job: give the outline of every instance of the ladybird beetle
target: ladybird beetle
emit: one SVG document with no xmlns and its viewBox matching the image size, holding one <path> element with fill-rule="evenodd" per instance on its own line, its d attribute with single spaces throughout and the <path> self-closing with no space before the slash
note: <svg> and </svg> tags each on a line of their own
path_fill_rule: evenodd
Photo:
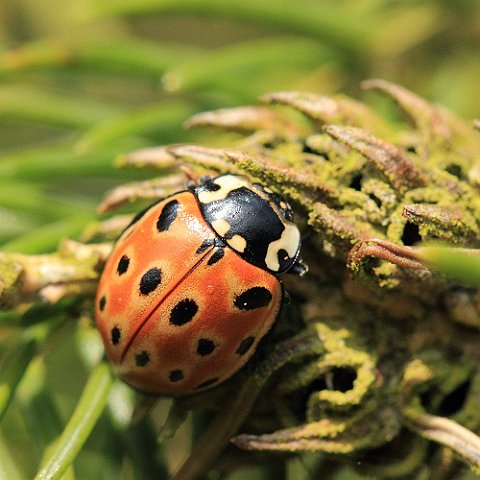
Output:
<svg viewBox="0 0 480 480">
<path fill-rule="evenodd" d="M 204 177 L 199 183 L 160 201 L 138 214 L 120 236 L 107 262 L 99 284 L 96 301 L 96 320 L 109 358 L 124 381 L 138 390 L 148 393 L 171 396 L 180 396 L 196 393 L 223 382 L 241 368 L 252 355 L 261 338 L 267 333 L 279 312 L 283 296 L 282 285 L 276 274 L 289 272 L 301 275 L 308 269 L 300 258 L 300 233 L 293 221 L 292 209 L 282 198 L 267 187 L 250 182 L 245 176 L 226 174 L 214 178 Z"/>
</svg>

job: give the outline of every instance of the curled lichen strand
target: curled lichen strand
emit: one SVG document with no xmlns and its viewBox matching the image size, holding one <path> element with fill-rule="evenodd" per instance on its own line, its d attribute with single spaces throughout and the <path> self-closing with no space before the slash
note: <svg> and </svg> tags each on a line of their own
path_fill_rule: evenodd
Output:
<svg viewBox="0 0 480 480">
<path fill-rule="evenodd" d="M 330 242 L 334 248 L 333 255 L 343 259 L 347 253 L 359 240 L 377 236 L 379 235 L 373 228 L 367 225 L 358 223 L 355 218 L 348 218 L 337 211 L 328 207 L 322 203 L 315 203 L 308 219 L 308 223 L 318 234 L 320 239 Z"/>
<path fill-rule="evenodd" d="M 440 239 L 447 242 L 464 246 L 473 245 L 477 244 L 480 236 L 480 232 L 477 224 L 471 214 L 467 211 L 463 211 L 455 205 L 447 207 L 437 205 L 421 204 L 411 204 L 403 206 L 402 216 L 408 221 L 419 226 L 422 239 Z"/>
<path fill-rule="evenodd" d="M 269 184 L 275 185 L 282 189 L 285 195 L 307 208 L 311 208 L 313 200 L 328 200 L 333 201 L 336 195 L 332 188 L 307 171 L 301 171 L 285 166 L 276 166 L 270 161 L 269 157 L 265 157 L 261 155 L 252 155 L 237 151 L 227 151 L 226 155 L 233 164 L 253 176 Z"/>
<path fill-rule="evenodd" d="M 428 181 L 428 177 L 412 160 L 408 155 L 399 148 L 359 129 L 350 127 L 341 127 L 330 125 L 324 129 L 328 134 L 352 148 L 361 154 L 375 166 L 401 195 L 409 189 L 420 187 L 426 185 Z"/>
<path fill-rule="evenodd" d="M 293 365 L 284 369 L 281 382 L 275 386 L 275 390 L 282 400 L 282 411 L 286 414 L 289 403 L 289 398 L 293 398 L 295 393 L 321 381 L 325 388 L 310 392 L 307 404 L 306 418 L 307 423 L 294 427 L 281 429 L 271 434 L 258 435 L 239 435 L 232 441 L 241 448 L 251 449 L 285 451 L 313 451 L 333 453 L 345 453 L 368 447 L 374 448 L 392 439 L 398 431 L 400 423 L 393 409 L 382 403 L 379 393 L 382 383 L 372 356 L 365 352 L 349 346 L 350 331 L 344 328 L 333 328 L 322 322 L 313 322 L 306 331 L 314 331 L 322 347 L 316 353 L 315 358 L 309 355 L 301 366 Z M 334 377 L 340 372 L 346 372 L 349 377 L 350 386 L 334 387 L 337 381 Z"/>
</svg>

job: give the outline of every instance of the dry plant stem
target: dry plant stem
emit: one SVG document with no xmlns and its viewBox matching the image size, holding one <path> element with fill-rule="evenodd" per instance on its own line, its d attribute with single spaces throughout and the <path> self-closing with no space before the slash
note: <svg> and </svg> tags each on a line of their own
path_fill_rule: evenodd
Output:
<svg viewBox="0 0 480 480">
<path fill-rule="evenodd" d="M 123 155 L 117 158 L 116 163 L 119 167 L 132 166 L 139 168 L 151 167 L 152 168 L 169 170 L 176 166 L 176 162 L 175 157 L 168 152 L 167 147 L 151 147 L 134 151 L 126 155 Z"/>
<path fill-rule="evenodd" d="M 185 177 L 180 174 L 175 175 L 173 174 L 168 176 L 140 182 L 135 182 L 118 187 L 109 192 L 97 209 L 98 213 L 104 213 L 118 208 L 127 203 L 142 200 L 154 201 L 159 199 L 164 198 L 181 189 L 185 182 Z"/>
<path fill-rule="evenodd" d="M 293 358 L 312 351 L 312 344 L 318 342 L 318 337 L 310 331 L 299 335 L 278 345 L 269 357 L 257 367 L 242 385 L 237 395 L 233 397 L 233 401 L 223 406 L 202 436 L 197 442 L 189 457 L 171 480 L 195 480 L 212 466 L 219 455 L 244 422 L 252 408 L 265 383 L 273 372 L 281 367 Z"/>
<path fill-rule="evenodd" d="M 329 201 L 336 201 L 336 194 L 333 189 L 317 178 L 305 170 L 299 172 L 297 169 L 283 166 L 278 166 L 272 165 L 268 158 L 259 154 L 252 156 L 240 151 L 229 150 L 224 152 L 228 158 L 236 166 L 269 184 L 278 184 L 281 186 L 288 184 L 291 190 L 296 190 L 307 193 L 307 198 L 304 194 L 300 196 L 309 205 L 308 197 L 314 198 L 318 200 Z"/>
<path fill-rule="evenodd" d="M 480 474 L 480 438 L 468 429 L 447 418 L 440 417 L 417 411 L 413 408 L 406 407 L 402 412 L 407 426 L 418 433 L 423 437 L 441 444 L 450 448 L 467 461 L 471 467 L 476 473 Z"/>
<path fill-rule="evenodd" d="M 348 257 L 347 265 L 351 268 L 359 264 L 368 257 L 373 257 L 378 259 L 387 261 L 396 265 L 408 268 L 427 270 L 427 267 L 420 262 L 417 254 L 412 248 L 401 246 L 383 239 L 373 238 L 358 242 L 351 250 Z"/>
<path fill-rule="evenodd" d="M 358 126 L 366 129 L 386 133 L 388 129 L 385 121 L 365 105 L 351 98 L 343 96 L 334 98 L 316 94 L 290 91 L 285 91 L 281 92 L 276 92 L 263 95 L 260 99 L 263 103 L 272 104 L 290 105 L 306 115 L 317 123 L 322 124 L 341 124 Z"/>
<path fill-rule="evenodd" d="M 380 171 L 389 182 L 400 194 L 404 194 L 408 189 L 422 187 L 428 185 L 428 180 L 426 175 L 412 160 L 404 151 L 392 144 L 386 142 L 357 128 L 349 127 L 341 127 L 333 125 L 327 125 L 325 130 L 330 136 L 360 153 Z"/>
<path fill-rule="evenodd" d="M 66 239 L 60 246 L 58 253 L 39 255 L 31 255 L 0 253 L 0 303 L 11 308 L 22 303 L 34 300 L 36 296 L 50 303 L 54 303 L 65 296 L 92 293 L 95 289 L 98 276 L 98 266 L 105 261 L 111 250 L 111 244 L 86 245 Z M 4 278 L 13 267 L 16 269 L 16 278 L 8 283 L 3 284 Z"/>
<path fill-rule="evenodd" d="M 276 112 L 264 107 L 242 107 L 222 109 L 211 112 L 198 113 L 185 122 L 184 126 L 188 128 L 209 126 L 247 133 L 264 130 L 281 135 L 289 132 L 292 137 L 299 134 L 297 125 L 284 119 Z"/>
<path fill-rule="evenodd" d="M 209 148 L 201 146 L 191 145 L 179 145 L 169 147 L 168 152 L 180 162 L 186 162 L 193 165 L 199 165 L 204 168 L 217 172 L 228 173 L 239 173 L 239 170 L 234 167 L 231 163 L 227 161 L 227 157 L 223 149 L 213 148 Z"/>
<path fill-rule="evenodd" d="M 416 388 L 421 385 L 434 379 L 434 372 L 420 360 L 413 360 L 405 368 L 403 379 L 403 387 L 399 399 L 400 409 L 405 425 L 425 438 L 439 443 L 449 448 L 466 461 L 475 473 L 480 474 L 480 437 L 471 431 L 450 419 L 429 414 L 424 412 L 417 395 Z"/>
<path fill-rule="evenodd" d="M 193 480 L 199 477 L 203 473 L 208 470 L 228 443 L 230 439 L 238 430 L 245 420 L 254 404 L 260 392 L 263 385 L 258 383 L 256 378 L 250 377 L 243 385 L 240 391 L 231 404 L 226 404 L 219 412 L 200 439 L 199 439 L 189 457 L 175 475 L 172 480 Z"/>
<path fill-rule="evenodd" d="M 395 101 L 409 119 L 415 126 L 430 147 L 436 145 L 451 145 L 455 135 L 455 131 L 459 129 L 457 122 L 447 116 L 441 108 L 431 104 L 422 98 L 405 88 L 380 79 L 372 79 L 362 83 L 362 88 L 376 90 L 383 93 Z"/>
</svg>

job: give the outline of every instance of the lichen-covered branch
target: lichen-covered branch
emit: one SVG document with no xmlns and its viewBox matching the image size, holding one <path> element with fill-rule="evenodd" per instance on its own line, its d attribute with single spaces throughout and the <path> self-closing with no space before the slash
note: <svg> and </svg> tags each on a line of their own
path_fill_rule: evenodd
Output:
<svg viewBox="0 0 480 480">
<path fill-rule="evenodd" d="M 10 308 L 39 299 L 53 304 L 65 296 L 94 295 L 101 265 L 111 251 L 111 244 L 84 245 L 70 240 L 65 240 L 57 253 L 41 255 L 26 255 L 10 253 L 0 253 L 0 306 L 4 309 Z"/>
</svg>

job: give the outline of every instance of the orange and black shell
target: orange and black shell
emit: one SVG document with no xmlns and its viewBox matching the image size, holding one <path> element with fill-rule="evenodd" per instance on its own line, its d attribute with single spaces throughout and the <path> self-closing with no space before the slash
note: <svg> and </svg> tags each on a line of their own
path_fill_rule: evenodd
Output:
<svg viewBox="0 0 480 480">
<path fill-rule="evenodd" d="M 225 223 L 219 223 L 218 213 L 212 226 L 205 217 L 205 206 L 218 204 L 220 189 L 207 182 L 227 183 L 229 195 L 236 180 L 240 188 L 249 187 L 244 176 L 224 175 L 208 181 L 190 191 L 182 191 L 155 204 L 137 216 L 120 236 L 106 265 L 99 284 L 96 301 L 96 320 L 108 356 L 121 377 L 131 386 L 144 392 L 170 396 L 181 396 L 198 392 L 221 383 L 241 368 L 253 354 L 258 343 L 270 328 L 280 309 L 282 298 L 282 287 L 272 268 L 257 265 L 242 256 L 252 238 L 241 239 L 242 228 L 233 224 L 231 235 L 224 231 L 233 214 L 228 212 Z M 278 243 L 272 249 L 289 260 L 298 258 L 298 250 L 278 248 Z M 282 265 L 270 253 L 269 265 L 281 271 Z M 215 200 L 202 192 L 217 193 Z M 215 225 L 223 230 L 223 237 L 216 232 Z M 291 223 L 284 217 L 289 229 Z"/>
</svg>

